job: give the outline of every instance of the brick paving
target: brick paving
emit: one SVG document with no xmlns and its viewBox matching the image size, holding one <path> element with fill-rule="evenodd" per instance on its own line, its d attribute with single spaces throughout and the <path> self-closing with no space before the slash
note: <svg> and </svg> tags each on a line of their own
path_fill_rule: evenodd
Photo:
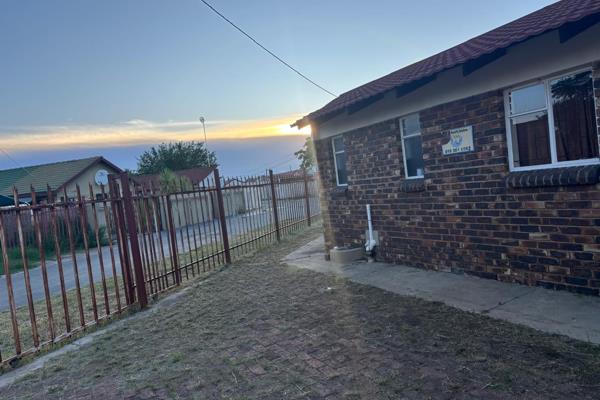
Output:
<svg viewBox="0 0 600 400">
<path fill-rule="evenodd" d="M 305 231 L 290 240 L 230 266 L 187 292 L 174 302 L 127 324 L 121 329 L 107 333 L 79 351 L 52 360 L 45 367 L 11 386 L 0 390 L 0 398 L 67 399 L 460 399 L 528 399 L 597 398 L 600 379 L 600 349 L 593 346 L 453 309 L 441 304 L 401 296 L 341 279 L 283 265 L 279 260 L 293 249 L 315 238 L 319 227 Z"/>
</svg>

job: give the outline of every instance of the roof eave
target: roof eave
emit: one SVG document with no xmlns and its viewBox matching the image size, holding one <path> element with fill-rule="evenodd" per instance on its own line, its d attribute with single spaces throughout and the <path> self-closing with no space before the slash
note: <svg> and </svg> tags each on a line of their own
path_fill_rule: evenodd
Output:
<svg viewBox="0 0 600 400">
<path fill-rule="evenodd" d="M 555 27 L 533 34 L 522 40 L 515 41 L 508 44 L 483 53 L 475 58 L 447 66 L 431 73 L 420 77 L 416 80 L 403 85 L 396 86 L 375 94 L 373 96 L 384 94 L 390 91 L 396 90 L 398 97 L 408 94 L 414 90 L 412 88 L 403 93 L 403 86 L 412 86 L 411 84 L 417 83 L 417 87 L 423 86 L 418 81 L 422 80 L 426 83 L 431 78 L 440 73 L 456 67 L 463 66 L 463 75 L 466 76 L 478 69 L 504 56 L 509 48 L 537 37 L 552 31 L 558 31 L 560 36 L 560 43 L 564 43 L 594 25 L 600 22 L 600 12 L 596 12 L 575 20 L 565 22 Z M 296 121 L 292 126 L 301 128 L 313 122 L 319 122 L 332 118 L 332 116 L 350 110 L 348 109 L 356 103 L 352 102 L 337 109 L 334 108 L 319 115 L 313 116 L 328 106 L 327 105 L 311 113 Z M 372 83 L 382 78 L 380 78 L 370 82 Z M 366 98 L 361 100 L 363 101 L 370 99 Z M 368 83 L 359 87 L 370 84 Z M 349 92 L 356 90 L 356 88 Z"/>
<path fill-rule="evenodd" d="M 310 125 L 310 121 L 308 118 L 308 116 L 302 117 L 304 118 L 299 119 L 292 124 L 291 123 L 290 127 L 295 128 L 301 129 L 305 127 L 306 126 Z"/>
<path fill-rule="evenodd" d="M 123 173 L 123 170 L 114 164 L 107 160 L 103 156 L 99 156 L 88 165 L 63 183 L 53 191 L 57 193 L 67 187 L 71 183 L 81 176 L 87 171 L 94 166 L 100 163 L 103 163 L 114 169 L 119 173 Z"/>
</svg>

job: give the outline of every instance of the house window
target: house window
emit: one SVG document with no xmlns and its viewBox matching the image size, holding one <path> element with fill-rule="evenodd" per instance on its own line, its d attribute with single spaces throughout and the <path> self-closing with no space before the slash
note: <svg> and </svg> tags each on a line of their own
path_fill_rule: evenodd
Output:
<svg viewBox="0 0 600 400">
<path fill-rule="evenodd" d="M 591 71 L 584 71 L 549 79 L 530 85 L 512 90 L 507 93 L 507 107 L 509 111 L 507 117 L 510 169 L 519 170 L 598 163 L 599 151 L 598 133 L 596 121 L 594 91 Z"/>
<path fill-rule="evenodd" d="M 332 139 L 335 170 L 336 176 L 336 181 L 338 186 L 347 186 L 347 178 L 346 157 L 345 146 L 342 135 Z"/>
<path fill-rule="evenodd" d="M 401 131 L 403 152 L 404 166 L 406 178 L 424 178 L 424 165 L 422 148 L 421 129 L 420 125 L 419 114 L 417 113 L 408 116 L 401 119 Z"/>
</svg>

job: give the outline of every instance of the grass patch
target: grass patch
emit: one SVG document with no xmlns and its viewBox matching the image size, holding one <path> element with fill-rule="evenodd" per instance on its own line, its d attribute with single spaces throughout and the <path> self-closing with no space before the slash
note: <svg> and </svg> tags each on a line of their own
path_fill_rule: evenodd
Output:
<svg viewBox="0 0 600 400">
<path fill-rule="evenodd" d="M 207 257 L 222 251 L 222 242 L 218 241 L 178 253 L 178 259 L 181 269 L 182 286 L 186 286 L 206 277 L 218 270 L 224 265 L 224 256 L 220 254 L 201 262 L 194 262 L 203 257 Z M 233 261 L 241 260 L 276 242 L 275 232 L 268 234 L 273 227 L 267 226 L 249 231 L 231 237 L 230 246 L 235 247 L 231 252 Z M 0 314 L 0 350 L 4 360 L 16 355 L 10 312 L 3 310 Z M 22 353 L 34 347 L 28 305 L 17 307 L 17 317 Z M 51 340 L 47 306 L 44 299 L 34 302 L 38 332 L 41 343 Z M 51 297 L 55 337 L 67 332 L 62 296 L 59 292 Z M 87 282 L 81 281 L 81 294 L 83 309 L 83 320 L 87 326 L 94 321 L 92 291 Z M 78 303 L 76 289 L 71 289 L 66 292 L 71 330 L 81 327 L 82 323 Z M 107 277 L 106 282 L 109 309 L 112 316 L 117 310 L 117 294 L 114 277 Z M 102 282 L 98 281 L 94 285 L 98 316 L 101 319 L 107 315 Z M 144 267 L 147 280 L 156 271 L 163 275 L 165 267 L 167 272 L 171 272 L 171 261 L 168 255 L 164 263 L 159 261 Z M 159 288 L 157 280 L 146 284 L 150 299 L 155 300 L 159 298 L 158 294 L 151 295 L 152 291 L 175 288 L 172 274 L 169 274 L 166 286 L 163 279 Z M 282 230 L 282 244 L 287 242 L 286 236 L 295 231 L 304 229 L 304 225 L 300 223 Z M 123 282 L 119 273 L 117 282 L 121 308 L 125 308 L 126 304 Z M 28 260 L 32 261 L 39 256 L 37 249 L 31 248 L 28 253 Z M 180 354 L 173 354 L 169 361 L 176 364 L 185 356 Z M 207 337 L 215 333 L 200 331 L 201 336 Z M 187 242 L 185 229 L 181 233 L 187 246 Z M 20 251 L 14 248 L 16 256 L 20 258 Z M 321 225 L 318 220 L 314 223 L 317 228 Z M 189 265 L 187 272 L 183 265 Z M 246 243 L 255 238 L 254 242 Z M 104 268 L 110 268 L 107 263 Z M 86 326 L 86 331 L 92 328 Z M 182 238 L 178 237 L 178 243 Z"/>
<path fill-rule="evenodd" d="M 22 253 L 18 245 L 6 248 L 11 273 L 21 272 L 24 268 L 24 265 Z M 42 233 L 42 246 L 46 260 L 55 260 L 56 256 L 56 248 L 53 235 Z M 39 266 L 41 257 L 38 246 L 33 244 L 28 244 L 25 248 L 25 254 L 27 258 L 29 269 L 35 268 Z M 63 231 L 58 238 L 60 252 L 63 257 L 70 256 L 70 247 L 67 235 Z M 73 233 L 73 241 L 75 251 L 80 251 L 85 248 L 83 234 L 79 231 Z M 97 248 L 97 242 L 95 232 L 89 225 L 87 234 L 88 236 L 88 248 L 91 250 Z M 101 227 L 99 231 L 101 246 L 107 246 L 109 242 L 105 226 Z M 0 255 L 0 276 L 4 274 L 4 259 Z"/>
<path fill-rule="evenodd" d="M 16 354 L 10 312 L 3 310 L 0 314 L 0 350 L 4 359 L 12 357 Z M 16 313 L 19 329 L 19 335 L 22 353 L 34 347 L 28 305 L 17 307 Z M 44 299 L 34 302 L 35 314 L 40 343 L 50 340 L 50 328 L 46 303 Z M 50 297 L 52 309 L 55 336 L 67 333 L 65 314 L 61 295 L 57 294 Z M 67 290 L 68 314 L 72 330 L 81 327 L 81 322 L 76 289 Z M 92 294 L 91 288 L 82 283 L 81 294 L 83 315 L 85 324 L 88 325 L 94 321 Z M 117 297 L 114 280 L 111 276 L 106 282 L 109 310 L 111 314 L 117 312 Z M 97 308 L 99 318 L 106 316 L 106 306 L 104 300 L 104 294 L 101 281 L 94 284 Z M 117 278 L 121 307 L 126 305 L 121 276 Z"/>
<path fill-rule="evenodd" d="M 8 262 L 9 264 L 11 273 L 14 273 L 22 271 L 24 267 L 23 260 L 20 249 L 15 247 L 7 249 Z M 26 246 L 26 254 L 30 268 L 38 267 L 40 258 L 39 250 L 32 246 Z M 4 261 L 2 257 L 0 257 L 0 275 L 4 275 Z M 54 254 L 47 254 L 47 257 L 53 257 Z"/>
<path fill-rule="evenodd" d="M 281 258 L 319 233 L 316 223 L 313 228 L 283 238 L 280 243 L 237 260 L 212 279 L 194 285 L 181 296 L 131 320 L 73 353 L 57 357 L 23 380 L 0 390 L 0 398 L 28 397 L 58 399 L 66 395 L 81 398 L 97 396 L 107 399 L 138 398 L 355 398 L 378 399 L 403 398 L 523 398 L 532 399 L 561 398 L 596 399 L 600 369 L 599 347 L 448 307 L 443 304 L 395 294 L 335 277 L 283 265 Z"/>
</svg>

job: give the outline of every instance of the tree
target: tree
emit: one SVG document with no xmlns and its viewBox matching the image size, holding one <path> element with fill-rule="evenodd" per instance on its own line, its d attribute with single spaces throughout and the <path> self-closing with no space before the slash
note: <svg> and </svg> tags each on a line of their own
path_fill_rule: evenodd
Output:
<svg viewBox="0 0 600 400">
<path fill-rule="evenodd" d="M 139 174 L 155 174 L 160 173 L 166 169 L 176 171 L 190 168 L 207 167 L 217 167 L 217 161 L 215 153 L 208 150 L 202 142 L 191 141 L 189 142 L 177 142 L 163 143 L 156 147 L 153 147 L 141 154 L 137 165 Z"/>
<path fill-rule="evenodd" d="M 312 168 L 316 165 L 315 153 L 314 144 L 310 135 L 306 140 L 302 148 L 294 153 L 300 162 L 300 167 L 303 169 L 308 170 Z"/>
<path fill-rule="evenodd" d="M 159 179 L 159 184 L 161 192 L 167 194 L 180 192 L 181 191 L 192 190 L 193 186 L 190 180 L 186 177 L 179 177 L 169 169 L 165 169 L 160 172 Z"/>
</svg>

